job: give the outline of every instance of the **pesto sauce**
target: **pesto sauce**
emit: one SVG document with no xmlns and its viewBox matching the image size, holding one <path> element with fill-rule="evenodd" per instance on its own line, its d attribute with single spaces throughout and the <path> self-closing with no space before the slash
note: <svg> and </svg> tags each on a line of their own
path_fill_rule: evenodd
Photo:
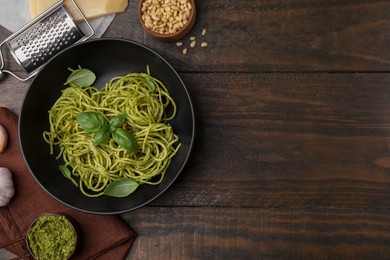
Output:
<svg viewBox="0 0 390 260">
<path fill-rule="evenodd" d="M 35 258 L 39 260 L 46 260 L 44 259 L 57 260 L 68 259 L 74 251 L 76 246 L 77 236 L 73 226 L 65 216 L 52 214 L 45 214 L 36 220 L 36 221 L 29 230 L 27 235 L 29 246 Z"/>
</svg>

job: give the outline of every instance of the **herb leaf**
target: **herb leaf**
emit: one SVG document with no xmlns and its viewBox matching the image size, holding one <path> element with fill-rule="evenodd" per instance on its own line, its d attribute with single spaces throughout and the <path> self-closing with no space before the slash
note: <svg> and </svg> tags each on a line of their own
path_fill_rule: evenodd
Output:
<svg viewBox="0 0 390 260">
<path fill-rule="evenodd" d="M 106 122 L 105 122 L 96 133 L 93 144 L 95 146 L 106 143 L 110 138 L 111 136 L 110 128 L 108 123 Z"/>
<path fill-rule="evenodd" d="M 81 112 L 76 115 L 76 120 L 83 129 L 89 133 L 97 133 L 100 129 L 106 122 L 105 118 L 100 113 L 94 112 Z"/>
<path fill-rule="evenodd" d="M 94 82 L 96 79 L 96 75 L 91 71 L 87 69 L 82 69 L 84 68 L 79 67 L 79 69 L 73 70 L 72 71 L 64 85 L 67 85 L 71 83 L 76 85 L 80 87 L 84 87 L 91 86 Z"/>
<path fill-rule="evenodd" d="M 59 169 L 65 178 L 70 179 L 71 179 L 71 171 L 64 165 L 59 165 Z"/>
<path fill-rule="evenodd" d="M 65 178 L 66 178 L 72 181 L 73 184 L 78 187 L 78 185 L 76 181 L 72 178 L 71 170 L 68 169 L 67 166 L 63 165 L 59 165 L 59 169 Z"/>
<path fill-rule="evenodd" d="M 124 178 L 113 181 L 108 185 L 107 185 L 104 191 L 104 195 L 116 197 L 125 197 L 129 195 L 135 191 L 139 185 L 137 182 L 132 179 L 128 178 Z"/>
<path fill-rule="evenodd" d="M 76 115 L 76 120 L 82 129 L 89 133 L 95 133 L 93 144 L 95 146 L 103 144 L 109 140 L 111 136 L 117 144 L 124 148 L 127 151 L 131 153 L 138 151 L 138 144 L 134 136 L 120 126 L 125 122 L 127 115 L 124 113 L 114 117 L 108 122 L 104 116 L 97 112 L 89 111 L 87 112 L 81 112 Z"/>
<path fill-rule="evenodd" d="M 147 73 L 145 76 L 146 83 L 148 87 L 151 91 L 153 91 L 157 88 L 155 87 L 156 83 L 155 80 L 149 75 Z"/>
<path fill-rule="evenodd" d="M 126 112 L 112 118 L 109 123 L 111 132 L 114 132 L 116 128 L 119 128 L 124 122 L 127 116 Z"/>
<path fill-rule="evenodd" d="M 114 131 L 112 132 L 112 136 L 115 142 L 121 146 L 130 153 L 138 151 L 138 144 L 136 140 L 133 135 L 128 132 L 122 128 L 118 128 Z"/>
</svg>

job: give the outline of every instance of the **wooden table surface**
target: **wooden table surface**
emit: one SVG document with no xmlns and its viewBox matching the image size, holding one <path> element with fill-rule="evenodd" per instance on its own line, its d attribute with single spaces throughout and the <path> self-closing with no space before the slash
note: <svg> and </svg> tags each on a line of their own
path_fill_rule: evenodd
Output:
<svg viewBox="0 0 390 260">
<path fill-rule="evenodd" d="M 143 208 L 120 216 L 137 232 L 138 236 L 128 255 L 129 259 L 383 259 L 390 258 L 390 5 L 390 1 L 368 0 L 278 0 L 260 1 L 238 0 L 197 1 L 198 18 L 192 32 L 181 41 L 190 49 L 187 55 L 182 54 L 183 47 L 155 41 L 143 32 L 137 16 L 138 1 L 131 1 L 126 11 L 116 17 L 103 37 L 116 37 L 134 40 L 151 48 L 167 59 L 178 72 L 188 88 L 196 113 L 196 139 L 193 151 L 187 166 L 178 179 L 162 196 Z M 19 113 L 29 82 L 22 83 L 8 76 L 0 85 L 0 105 Z M 194 48 L 189 47 L 189 36 L 196 36 L 199 44 Z M 1 27 L 0 42 L 12 33 Z M 11 68 L 21 71 L 20 67 L 10 59 Z M 199 47 L 202 40 L 209 44 L 206 48 Z M 205 28 L 208 32 L 203 37 L 200 32 Z"/>
</svg>

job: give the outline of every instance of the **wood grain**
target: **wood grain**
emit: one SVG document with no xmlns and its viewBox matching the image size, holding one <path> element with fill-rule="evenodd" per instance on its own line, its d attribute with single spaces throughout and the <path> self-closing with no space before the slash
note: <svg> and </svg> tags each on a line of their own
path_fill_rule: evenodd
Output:
<svg viewBox="0 0 390 260">
<path fill-rule="evenodd" d="M 390 189 L 389 165 L 390 161 L 390 116 L 386 111 L 390 111 L 390 98 L 388 92 L 390 77 L 386 74 L 307 74 L 303 73 L 225 74 L 191 74 L 182 75 L 193 99 L 197 117 L 197 130 L 195 146 L 190 162 L 176 184 L 159 200 L 155 202 L 157 205 L 258 207 L 307 207 L 374 208 L 389 209 Z"/>
<path fill-rule="evenodd" d="M 239 0 L 215 0 L 211 1 L 197 1 L 198 17 L 193 31 L 181 41 L 189 48 L 189 54 L 183 56 L 182 51 L 183 47 L 176 47 L 174 43 L 169 44 L 156 42 L 143 32 L 136 13 L 138 1 L 130 1 L 126 12 L 117 16 L 105 36 L 112 37 L 122 37 L 135 40 L 147 45 L 159 52 L 171 62 L 180 71 L 234 71 L 243 72 L 274 71 L 388 71 L 390 67 L 390 55 L 388 51 L 390 16 L 387 10 L 390 8 L 390 2 L 378 0 L 369 1 L 365 0 L 322 0 L 318 1 L 296 0 L 292 1 L 276 0 L 261 1 Z M 199 44 L 193 49 L 189 47 L 189 36 L 196 36 L 198 43 L 202 41 L 208 42 L 208 48 L 201 48 Z M 201 30 L 207 28 L 207 34 L 202 37 Z"/>
<path fill-rule="evenodd" d="M 328 209 L 269 209 L 235 208 L 156 208 L 148 207 L 138 210 L 132 214 L 126 214 L 123 218 L 135 228 L 139 237 L 135 242 L 129 254 L 128 259 L 234 259 L 385 259 L 390 253 L 389 245 L 390 237 L 389 214 L 385 211 L 363 211 Z"/>
<path fill-rule="evenodd" d="M 210 1 L 197 1 L 198 17 L 193 31 L 182 40 L 184 47 L 178 47 L 173 43 L 158 43 L 143 32 L 137 16 L 138 1 L 129 1 L 129 7 L 123 14 L 118 14 L 103 37 L 116 37 L 128 39 L 144 44 L 162 55 L 179 73 L 187 87 L 194 105 L 197 125 L 195 146 L 188 164 L 176 182 L 160 197 L 147 206 L 133 212 L 126 213 L 121 216 L 139 235 L 127 259 L 388 259 L 390 255 L 390 174 L 390 54 L 388 50 L 390 39 L 390 2 L 379 0 L 304 0 L 284 1 L 214 0 Z M 22 83 L 8 76 L 0 85 L 0 105 L 19 113 L 29 82 Z M 183 56 L 182 49 L 189 46 L 189 36 L 197 36 L 197 46 Z M 6 54 L 6 60 L 11 69 L 22 74 L 22 69 Z M 11 33 L 0 27 L 0 42 Z M 202 41 L 209 43 L 206 48 L 199 47 Z M 207 31 L 206 36 L 200 36 L 204 27 Z M 8 254 L 0 249 L 0 258 Z"/>
</svg>

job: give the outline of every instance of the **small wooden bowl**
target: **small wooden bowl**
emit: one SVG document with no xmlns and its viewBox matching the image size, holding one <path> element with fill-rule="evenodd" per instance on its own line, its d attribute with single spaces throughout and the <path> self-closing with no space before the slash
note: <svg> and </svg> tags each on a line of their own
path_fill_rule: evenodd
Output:
<svg viewBox="0 0 390 260">
<path fill-rule="evenodd" d="M 139 2 L 139 6 L 138 13 L 140 22 L 145 32 L 153 38 L 163 42 L 170 42 L 177 41 L 181 39 L 190 32 L 194 25 L 196 20 L 196 11 L 195 0 L 187 0 L 191 3 L 191 8 L 189 18 L 187 22 L 181 29 L 176 32 L 172 34 L 164 34 L 158 33 L 152 30 L 147 27 L 146 26 L 142 18 L 143 13 L 142 10 L 143 4 L 145 0 L 140 0 Z"/>
</svg>

